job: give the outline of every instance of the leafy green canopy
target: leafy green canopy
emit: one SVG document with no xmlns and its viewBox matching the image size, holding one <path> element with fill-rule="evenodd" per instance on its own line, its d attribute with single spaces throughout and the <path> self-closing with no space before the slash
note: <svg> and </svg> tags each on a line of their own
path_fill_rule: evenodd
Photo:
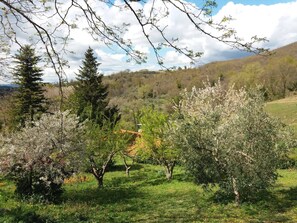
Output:
<svg viewBox="0 0 297 223">
<path fill-rule="evenodd" d="M 292 142 L 290 133 L 285 128 L 283 124 L 267 115 L 263 108 L 263 97 L 258 92 L 248 92 L 243 89 L 237 90 L 232 88 L 225 90 L 219 83 L 212 87 L 208 85 L 203 89 L 197 89 L 193 88 L 191 92 L 185 92 L 181 103 L 176 108 L 180 113 L 180 118 L 177 122 L 177 128 L 174 133 L 178 146 L 183 149 L 183 154 L 188 171 L 192 173 L 199 184 L 208 185 L 218 183 L 221 189 L 229 194 L 234 194 L 237 204 L 242 197 L 244 198 L 270 186 L 276 180 L 279 161 L 286 152 Z"/>
<path fill-rule="evenodd" d="M 33 48 L 28 45 L 23 46 L 15 56 L 16 66 L 13 73 L 15 80 L 15 82 L 18 86 L 18 90 L 15 96 L 14 109 L 13 113 L 15 125 L 19 125 L 23 127 L 26 121 L 32 121 L 42 113 L 47 110 L 46 101 L 42 87 L 42 71 L 37 64 L 41 61 L 40 57 L 36 56 Z"/>
<path fill-rule="evenodd" d="M 140 156 L 146 158 L 151 158 L 159 164 L 165 167 L 165 171 L 167 179 L 171 179 L 173 172 L 175 166 L 179 159 L 179 150 L 175 146 L 173 142 L 170 137 L 170 132 L 172 127 L 170 120 L 170 116 L 163 113 L 155 109 L 149 108 L 141 110 L 142 114 L 140 119 L 141 123 L 141 138 L 138 139 L 136 144 L 139 151 L 136 153 Z"/>
</svg>

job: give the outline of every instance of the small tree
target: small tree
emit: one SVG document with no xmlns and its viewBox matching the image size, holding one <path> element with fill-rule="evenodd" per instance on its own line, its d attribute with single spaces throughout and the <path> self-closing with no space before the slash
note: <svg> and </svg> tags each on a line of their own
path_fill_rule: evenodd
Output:
<svg viewBox="0 0 297 223">
<path fill-rule="evenodd" d="M 44 199 L 51 200 L 55 200 L 62 192 L 62 188 L 63 180 L 79 170 L 82 165 L 82 161 L 84 156 L 84 146 L 83 137 L 84 131 L 83 127 L 79 122 L 75 115 L 70 115 L 69 112 L 65 112 L 52 115 L 45 114 L 41 116 L 40 120 L 34 122 L 33 125 L 26 125 L 22 130 L 15 133 L 10 136 L 1 136 L 0 144 L 0 172 L 16 182 L 16 192 L 22 196 L 41 195 Z"/>
<path fill-rule="evenodd" d="M 183 156 L 188 171 L 194 175 L 198 184 L 209 185 L 217 183 L 223 191 L 234 195 L 236 203 L 239 204 L 240 200 L 268 187 L 276 180 L 279 161 L 290 145 L 290 135 L 285 129 L 283 124 L 267 115 L 264 109 L 263 99 L 260 94 L 248 92 L 243 89 L 235 90 L 232 88 L 225 90 L 219 83 L 212 87 L 208 84 L 204 89 L 197 89 L 193 88 L 191 92 L 184 92 L 182 103 L 176 108 L 180 113 L 180 118 L 177 122 L 177 128 L 174 134 L 177 143 L 183 150 Z"/>
<path fill-rule="evenodd" d="M 99 189 L 103 187 L 103 181 L 105 173 L 107 172 L 113 158 L 116 153 L 124 150 L 128 145 L 130 140 L 128 135 L 121 134 L 118 130 L 117 125 L 110 123 L 107 121 L 100 126 L 91 122 L 88 123 L 87 138 L 87 161 L 88 169 L 94 176 L 97 181 Z"/>
<path fill-rule="evenodd" d="M 103 84 L 102 79 L 103 75 L 98 73 L 98 68 L 100 64 L 96 60 L 96 58 L 92 49 L 89 47 L 85 54 L 85 57 L 83 61 L 83 65 L 81 66 L 78 74 L 73 97 L 75 111 L 82 121 L 87 119 L 102 126 L 105 120 L 109 120 L 111 124 L 112 123 L 116 124 L 116 122 L 120 120 L 120 117 L 117 106 L 111 107 L 107 106 L 109 102 L 107 98 L 108 95 L 107 86 Z"/>
<path fill-rule="evenodd" d="M 15 83 L 18 85 L 17 92 L 15 95 L 14 109 L 13 113 L 14 125 L 24 127 L 26 121 L 32 122 L 43 113 L 47 110 L 46 101 L 42 87 L 42 70 L 36 65 L 41 61 L 40 57 L 36 56 L 33 48 L 28 45 L 23 46 L 15 56 L 16 62 L 17 64 L 14 70 L 13 74 L 15 79 Z"/>
<path fill-rule="evenodd" d="M 152 158 L 165 168 L 166 177 L 168 180 L 172 179 L 173 173 L 174 168 L 179 158 L 179 152 L 169 137 L 169 133 L 171 128 L 169 118 L 169 116 L 159 111 L 152 109 L 145 109 L 142 111 L 142 115 L 140 119 L 142 125 L 141 128 L 141 137 L 137 141 L 137 146 L 139 150 L 138 154 L 143 156 Z"/>
</svg>

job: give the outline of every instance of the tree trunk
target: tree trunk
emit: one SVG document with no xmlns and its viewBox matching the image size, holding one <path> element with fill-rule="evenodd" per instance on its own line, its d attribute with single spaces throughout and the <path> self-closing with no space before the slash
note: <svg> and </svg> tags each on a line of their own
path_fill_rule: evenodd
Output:
<svg viewBox="0 0 297 223">
<path fill-rule="evenodd" d="M 125 173 L 126 171 L 126 176 L 129 177 L 130 175 L 130 170 L 134 162 L 134 159 L 132 159 L 132 164 L 130 165 L 128 165 L 126 158 L 126 156 L 123 152 L 122 155 L 124 163 L 126 169 Z"/>
<path fill-rule="evenodd" d="M 235 198 L 235 203 L 238 207 L 240 204 L 240 193 L 239 193 L 236 179 L 233 177 L 232 178 L 233 192 L 234 192 Z"/>
<path fill-rule="evenodd" d="M 171 180 L 173 177 L 173 170 L 175 166 L 175 162 L 171 162 L 173 163 L 165 163 L 165 170 L 166 178 L 167 180 Z"/>
<path fill-rule="evenodd" d="M 131 166 L 126 166 L 126 176 L 129 177 L 130 175 L 130 170 Z"/>
<path fill-rule="evenodd" d="M 98 169 L 96 168 L 92 168 L 92 173 L 97 181 L 98 187 L 98 188 L 102 188 L 103 186 L 103 182 L 104 172 L 102 168 Z"/>
<path fill-rule="evenodd" d="M 99 188 L 103 188 L 103 175 L 97 179 L 98 187 Z"/>
<path fill-rule="evenodd" d="M 33 194 L 33 168 L 34 167 L 30 166 L 29 181 L 29 195 Z"/>
<path fill-rule="evenodd" d="M 126 171 L 126 176 L 128 176 L 129 178 L 130 174 L 130 172 L 131 164 L 130 167 L 127 163 L 125 158 L 123 158 L 124 160 L 124 164 L 126 169 L 125 173 Z"/>
<path fill-rule="evenodd" d="M 94 176 L 96 179 L 98 184 L 98 188 L 102 188 L 103 186 L 103 178 L 106 172 L 106 169 L 108 165 L 112 159 L 113 155 L 114 157 L 115 152 L 112 153 L 108 155 L 110 156 L 108 156 L 106 162 L 100 167 L 102 168 L 98 168 L 95 166 L 95 162 L 91 159 L 90 160 L 92 164 L 92 169 L 91 171 Z"/>
</svg>

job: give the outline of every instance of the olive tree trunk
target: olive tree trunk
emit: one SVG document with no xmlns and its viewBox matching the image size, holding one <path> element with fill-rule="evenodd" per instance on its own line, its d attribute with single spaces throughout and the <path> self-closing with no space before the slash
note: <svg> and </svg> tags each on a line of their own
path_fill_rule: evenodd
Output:
<svg viewBox="0 0 297 223">
<path fill-rule="evenodd" d="M 176 163 L 175 162 L 175 161 L 171 162 L 166 162 L 164 163 L 166 178 L 167 180 L 171 180 L 173 177 L 173 171 Z"/>
<path fill-rule="evenodd" d="M 233 176 L 232 178 L 233 192 L 235 196 L 235 203 L 238 207 L 240 204 L 240 194 L 238 190 L 237 181 Z"/>
<path fill-rule="evenodd" d="M 125 169 L 126 175 L 128 178 L 130 175 L 130 170 L 134 162 L 134 159 L 126 154 L 122 153 L 122 155 L 125 167 L 126 171 Z M 126 159 L 126 157 L 130 157 L 132 159 L 132 163 L 129 165 Z"/>
<path fill-rule="evenodd" d="M 98 185 L 98 188 L 102 188 L 103 186 L 103 180 L 105 173 L 106 173 L 108 164 L 110 163 L 115 153 L 115 152 L 109 154 L 106 160 L 101 167 L 97 167 L 93 159 L 90 159 L 92 164 L 92 167 L 91 172 L 94 176 L 97 181 Z"/>
</svg>

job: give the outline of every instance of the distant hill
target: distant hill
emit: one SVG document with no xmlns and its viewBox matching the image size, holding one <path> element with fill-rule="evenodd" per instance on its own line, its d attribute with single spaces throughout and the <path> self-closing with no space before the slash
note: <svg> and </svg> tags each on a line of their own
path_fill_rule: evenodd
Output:
<svg viewBox="0 0 297 223">
<path fill-rule="evenodd" d="M 17 87 L 17 85 L 13 84 L 0 84 L 0 96 L 3 96 L 11 93 L 15 91 Z"/>
<path fill-rule="evenodd" d="M 118 105 L 124 114 L 135 112 L 143 106 L 152 106 L 159 107 L 163 110 L 172 111 L 172 100 L 178 100 L 180 92 L 184 89 L 190 89 L 194 86 L 199 87 L 203 87 L 203 83 L 207 81 L 214 83 L 220 79 L 222 84 L 226 86 L 235 85 L 236 89 L 244 86 L 251 87 L 260 86 L 266 97 L 270 101 L 286 97 L 295 94 L 297 87 L 297 42 L 286 46 L 273 50 L 269 56 L 265 56 L 255 55 L 239 59 L 224 61 L 213 62 L 197 68 L 191 69 L 187 69 L 179 68 L 174 71 L 163 71 L 155 72 L 147 70 L 132 72 L 123 71 L 109 76 L 105 76 L 103 81 L 109 85 L 110 104 Z"/>
<path fill-rule="evenodd" d="M 290 44 L 271 51 L 271 55 L 265 56 L 267 55 L 255 55 L 242 58 L 225 61 L 221 61 L 215 62 L 210 63 L 201 67 L 202 71 L 204 69 L 208 69 L 214 66 L 216 67 L 217 66 L 221 68 L 222 70 L 231 68 L 238 71 L 243 67 L 249 64 L 254 63 L 259 63 L 263 65 L 267 64 L 271 59 L 279 59 L 287 56 L 291 56 L 295 58 L 297 58 L 297 42 L 295 42 Z"/>
</svg>

